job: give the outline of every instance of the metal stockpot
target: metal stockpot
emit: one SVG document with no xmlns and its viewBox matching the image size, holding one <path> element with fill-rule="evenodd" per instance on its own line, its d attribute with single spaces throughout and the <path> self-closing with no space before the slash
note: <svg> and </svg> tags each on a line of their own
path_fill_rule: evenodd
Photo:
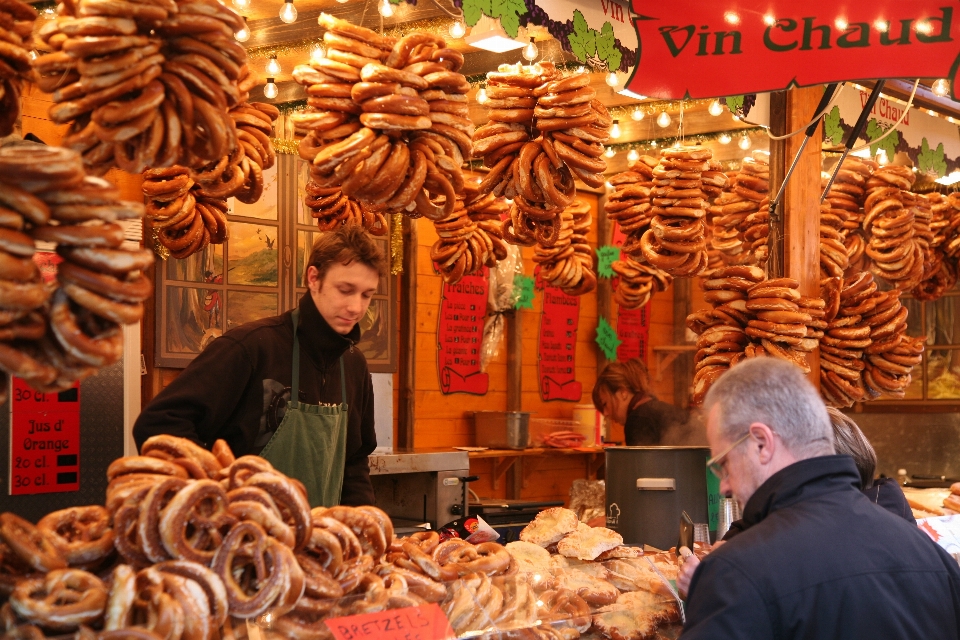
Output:
<svg viewBox="0 0 960 640">
<path fill-rule="evenodd" d="M 626 544 L 646 544 L 662 549 L 667 549 L 677 544 L 681 512 L 686 511 L 695 523 L 708 523 L 707 470 L 705 464 L 711 451 L 706 447 L 627 447 L 606 448 L 606 505 L 607 527 L 621 533 Z"/>
</svg>

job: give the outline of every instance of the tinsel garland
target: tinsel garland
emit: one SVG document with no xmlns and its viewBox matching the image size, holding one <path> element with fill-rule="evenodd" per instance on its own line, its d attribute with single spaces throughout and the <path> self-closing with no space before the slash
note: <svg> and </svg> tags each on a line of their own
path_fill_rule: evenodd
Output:
<svg viewBox="0 0 960 640">
<path fill-rule="evenodd" d="M 170 250 L 160 242 L 159 231 L 156 227 L 151 226 L 151 233 L 152 247 L 154 252 L 161 260 L 165 261 L 170 258 Z"/>
<path fill-rule="evenodd" d="M 390 244 L 391 266 L 391 274 L 396 275 L 403 272 L 403 253 L 402 214 L 398 212 L 391 214 L 391 237 Z"/>
<path fill-rule="evenodd" d="M 715 141 L 726 135 L 734 139 L 743 135 L 752 136 L 766 133 L 766 129 L 762 127 L 752 127 L 707 133 L 668 137 L 609 144 L 604 145 L 605 149 L 612 149 L 616 152 L 628 151 L 634 149 L 641 152 L 660 148 L 669 147 L 679 142 L 686 145 Z"/>
<path fill-rule="evenodd" d="M 297 155 L 298 151 L 299 141 L 297 140 L 275 138 L 271 138 L 271 143 L 275 151 L 278 153 L 289 155 Z"/>
</svg>

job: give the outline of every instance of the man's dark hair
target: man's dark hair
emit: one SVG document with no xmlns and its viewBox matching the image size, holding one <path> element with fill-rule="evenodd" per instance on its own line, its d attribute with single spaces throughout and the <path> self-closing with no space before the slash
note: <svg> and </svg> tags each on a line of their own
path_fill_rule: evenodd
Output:
<svg viewBox="0 0 960 640">
<path fill-rule="evenodd" d="M 372 239 L 370 235 L 359 226 L 350 225 L 341 227 L 335 231 L 324 233 L 315 241 L 305 267 L 304 276 L 306 282 L 306 271 L 312 266 L 317 268 L 321 282 L 331 266 L 335 263 L 346 265 L 356 262 L 366 265 L 377 271 L 379 275 L 384 276 L 387 272 L 387 265 L 386 260 L 377 242 Z"/>
</svg>

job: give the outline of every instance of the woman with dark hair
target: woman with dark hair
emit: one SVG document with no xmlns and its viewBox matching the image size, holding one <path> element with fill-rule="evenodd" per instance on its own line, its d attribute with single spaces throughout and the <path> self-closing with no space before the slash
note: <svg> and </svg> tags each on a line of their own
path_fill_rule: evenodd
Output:
<svg viewBox="0 0 960 640">
<path fill-rule="evenodd" d="M 670 428 L 687 425 L 689 417 L 686 411 L 658 399 L 650 393 L 648 374 L 645 366 L 640 359 L 635 358 L 622 362 L 612 362 L 598 376 L 592 395 L 594 405 L 606 418 L 611 419 L 624 426 L 626 444 L 632 446 L 652 446 L 664 444 L 663 437 Z"/>
</svg>

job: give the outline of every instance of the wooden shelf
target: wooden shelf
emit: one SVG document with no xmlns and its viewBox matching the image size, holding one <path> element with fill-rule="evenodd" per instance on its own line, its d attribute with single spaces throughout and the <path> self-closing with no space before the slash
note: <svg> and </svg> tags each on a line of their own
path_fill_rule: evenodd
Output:
<svg viewBox="0 0 960 640">
<path fill-rule="evenodd" d="M 663 377 L 663 373 L 666 369 L 680 354 L 688 352 L 695 352 L 697 349 L 696 345 L 664 345 L 662 346 L 656 346 L 652 348 L 655 355 L 656 363 L 656 381 L 662 381 Z"/>
<path fill-rule="evenodd" d="M 604 447 L 562 448 L 554 448 L 539 447 L 524 449 L 490 449 L 482 451 L 472 451 L 468 453 L 470 459 L 493 459 L 493 473 L 492 484 L 494 489 L 498 488 L 500 483 L 511 468 L 519 471 L 523 488 L 527 488 L 530 477 L 535 473 L 539 460 L 553 456 L 573 456 L 582 455 L 587 456 L 585 463 L 585 473 L 588 478 L 596 478 L 598 472 L 605 464 Z M 526 459 L 525 463 L 520 461 Z"/>
</svg>

